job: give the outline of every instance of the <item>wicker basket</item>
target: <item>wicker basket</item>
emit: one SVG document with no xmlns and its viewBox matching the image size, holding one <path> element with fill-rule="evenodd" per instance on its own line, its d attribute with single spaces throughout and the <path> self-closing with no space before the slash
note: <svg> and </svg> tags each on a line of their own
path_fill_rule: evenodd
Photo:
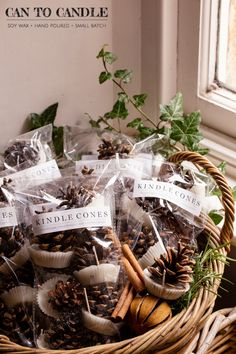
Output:
<svg viewBox="0 0 236 354">
<path fill-rule="evenodd" d="M 37 354 L 65 354 L 65 352 L 69 354 L 105 354 L 114 353 L 119 354 L 126 353 L 124 354 L 152 353 L 165 354 L 184 353 L 188 354 L 192 353 L 186 349 L 191 339 L 198 335 L 200 329 L 204 326 L 212 312 L 214 305 L 219 284 L 219 281 L 215 281 L 210 291 L 205 288 L 201 288 L 197 295 L 188 307 L 173 317 L 162 325 L 158 326 L 144 334 L 130 339 L 115 343 L 65 351 L 64 350 L 33 349 L 20 346 L 12 342 L 5 336 L 0 335 L 0 353 Z M 233 232 L 234 210 L 234 202 L 231 191 L 224 177 L 215 166 L 204 157 L 196 153 L 190 152 L 179 152 L 172 156 L 170 161 L 178 163 L 187 160 L 206 170 L 207 173 L 213 177 L 222 193 L 222 201 L 225 211 L 225 215 L 224 224 L 220 232 L 209 218 L 206 219 L 206 224 L 204 234 L 207 238 L 210 236 L 210 242 L 211 246 L 216 247 L 230 242 Z M 223 274 L 224 270 L 224 263 L 216 260 L 211 263 L 214 272 Z M 229 245 L 225 248 L 220 248 L 219 252 L 225 255 L 229 249 Z"/>
<path fill-rule="evenodd" d="M 192 338 L 190 342 L 181 352 L 183 354 L 236 354 L 236 307 L 234 308 L 228 308 L 222 309 L 211 314 L 202 329 Z"/>
</svg>

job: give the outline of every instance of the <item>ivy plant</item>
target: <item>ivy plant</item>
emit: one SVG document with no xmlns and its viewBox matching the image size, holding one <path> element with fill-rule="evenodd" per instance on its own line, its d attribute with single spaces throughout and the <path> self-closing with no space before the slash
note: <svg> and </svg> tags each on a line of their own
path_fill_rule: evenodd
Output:
<svg viewBox="0 0 236 354">
<path fill-rule="evenodd" d="M 52 137 L 55 150 L 56 154 L 58 157 L 62 156 L 63 152 L 63 127 L 61 126 L 56 126 L 55 124 L 56 114 L 57 116 L 58 103 L 54 103 L 48 107 L 42 112 L 40 114 L 36 113 L 30 113 L 28 117 L 30 128 L 30 130 L 33 130 L 46 125 L 48 124 L 52 124 L 53 128 L 53 132 Z"/>
<path fill-rule="evenodd" d="M 148 96 L 146 93 L 133 94 L 131 95 L 128 93 L 127 86 L 132 80 L 132 70 L 122 68 L 112 72 L 112 64 L 117 60 L 117 56 L 103 47 L 98 53 L 97 58 L 102 61 L 103 70 L 99 75 L 99 83 L 102 84 L 111 80 L 118 88 L 117 97 L 112 109 L 96 119 L 90 118 L 89 122 L 92 127 L 97 128 L 104 128 L 108 130 L 113 130 L 117 132 L 121 132 L 121 121 L 126 120 L 129 115 L 130 105 L 135 108 L 138 116 L 125 125 L 128 127 L 134 128 L 136 132 L 136 137 L 139 141 L 153 134 L 164 134 L 168 142 L 168 146 L 165 146 L 165 150 L 167 156 L 178 150 L 185 150 L 196 151 L 202 154 L 206 154 L 208 150 L 200 146 L 199 144 L 203 137 L 199 129 L 201 120 L 200 112 L 196 111 L 189 114 L 185 114 L 183 108 L 183 95 L 179 92 L 175 95 L 167 105 L 160 105 L 160 115 L 159 119 L 152 118 L 144 112 L 143 107 Z"/>
</svg>

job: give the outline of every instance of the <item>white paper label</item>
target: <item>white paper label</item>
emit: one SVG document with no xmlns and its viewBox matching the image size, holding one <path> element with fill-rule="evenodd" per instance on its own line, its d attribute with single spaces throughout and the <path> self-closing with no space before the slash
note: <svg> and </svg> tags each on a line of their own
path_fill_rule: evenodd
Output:
<svg viewBox="0 0 236 354">
<path fill-rule="evenodd" d="M 44 212 L 44 213 L 48 212 L 52 212 L 52 211 L 56 210 L 57 206 L 63 201 L 60 200 L 58 204 L 54 203 L 47 203 L 35 204 L 31 206 L 30 205 L 30 209 L 31 215 L 35 215 L 35 214 Z"/>
<path fill-rule="evenodd" d="M 141 177 L 143 169 L 143 162 L 136 159 L 120 159 L 118 160 L 118 161 L 115 159 L 111 160 L 94 160 L 80 161 L 76 161 L 76 171 L 80 173 L 85 166 L 90 169 L 94 169 L 93 174 L 100 175 L 103 173 L 115 173 L 116 171 L 120 171 L 124 177 L 132 177 L 136 176 Z"/>
<path fill-rule="evenodd" d="M 16 216 L 15 209 L 14 207 L 3 207 L 5 208 L 0 208 L 0 230 L 2 227 L 6 227 L 13 226 L 17 225 L 17 220 Z"/>
<path fill-rule="evenodd" d="M 33 180 L 33 185 L 41 184 L 43 180 L 48 181 L 61 177 L 61 174 L 59 169 L 55 160 L 51 160 L 37 165 L 36 165 L 21 171 L 16 172 L 5 177 L 5 178 L 10 179 L 16 184 L 18 188 L 24 188 L 24 187 L 29 185 Z M 0 181 L 2 185 L 3 177 Z"/>
<path fill-rule="evenodd" d="M 108 207 L 98 208 L 87 207 L 81 208 L 56 211 L 40 214 L 33 216 L 33 230 L 36 235 L 61 231 L 80 228 L 103 227 L 107 227 L 112 226 L 110 208 Z"/>
<path fill-rule="evenodd" d="M 91 154 L 89 155 L 83 155 L 81 156 L 81 160 L 87 161 L 88 160 L 96 160 L 98 156 L 97 154 Z"/>
<path fill-rule="evenodd" d="M 145 180 L 135 180 L 134 187 L 133 196 L 134 198 L 139 197 L 146 197 L 161 198 L 170 202 L 197 216 L 200 214 L 202 207 L 202 203 L 201 199 L 195 194 L 189 191 L 179 187 L 173 184 L 165 182 Z"/>
</svg>

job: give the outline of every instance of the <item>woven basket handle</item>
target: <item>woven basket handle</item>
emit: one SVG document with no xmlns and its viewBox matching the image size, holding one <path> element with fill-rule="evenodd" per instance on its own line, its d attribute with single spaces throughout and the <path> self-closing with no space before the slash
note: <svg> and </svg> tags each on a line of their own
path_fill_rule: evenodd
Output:
<svg viewBox="0 0 236 354">
<path fill-rule="evenodd" d="M 168 159 L 170 162 L 179 163 L 183 161 L 189 161 L 199 166 L 205 170 L 213 178 L 217 184 L 222 194 L 222 202 L 225 212 L 224 224 L 221 230 L 221 243 L 225 244 L 230 242 L 233 236 L 233 230 L 234 226 L 233 226 L 235 214 L 235 206 L 233 197 L 231 189 L 228 184 L 225 178 L 219 170 L 205 157 L 199 154 L 199 153 L 187 151 L 178 152 L 173 155 Z"/>
</svg>

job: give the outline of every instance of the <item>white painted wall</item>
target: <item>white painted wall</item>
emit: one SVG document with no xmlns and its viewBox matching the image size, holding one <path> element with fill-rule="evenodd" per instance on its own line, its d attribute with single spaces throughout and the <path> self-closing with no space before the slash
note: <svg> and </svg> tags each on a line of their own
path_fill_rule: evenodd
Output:
<svg viewBox="0 0 236 354">
<path fill-rule="evenodd" d="M 140 93 L 141 79 L 140 71 L 141 67 L 141 0 L 55 0 L 44 0 L 40 6 L 49 7 L 53 10 L 59 7 L 98 6 L 108 7 L 109 15 L 105 28 L 94 29 L 90 28 L 76 29 L 72 27 L 68 29 L 60 28 L 38 28 L 34 26 L 43 21 L 23 21 L 7 20 L 5 9 L 9 7 L 32 7 L 39 6 L 38 0 L 0 0 L 0 7 L 0 109 L 0 150 L 8 140 L 26 129 L 25 124 L 25 118 L 31 112 L 40 112 L 49 105 L 58 101 L 59 105 L 57 124 L 74 124 L 85 120 L 84 113 L 88 112 L 91 116 L 96 117 L 112 108 L 114 94 L 112 84 L 107 83 L 101 86 L 98 82 L 98 75 L 102 69 L 101 62 L 96 59 L 97 53 L 104 44 L 109 44 L 109 49 L 114 51 L 119 55 L 120 61 L 116 64 L 121 67 L 131 67 L 135 73 L 135 79 L 130 89 L 136 93 Z M 28 23 L 30 28 L 19 28 L 19 23 Z M 42 23 L 69 23 L 65 21 L 48 21 Z M 15 24 L 17 28 L 9 28 L 8 24 Z"/>
</svg>

